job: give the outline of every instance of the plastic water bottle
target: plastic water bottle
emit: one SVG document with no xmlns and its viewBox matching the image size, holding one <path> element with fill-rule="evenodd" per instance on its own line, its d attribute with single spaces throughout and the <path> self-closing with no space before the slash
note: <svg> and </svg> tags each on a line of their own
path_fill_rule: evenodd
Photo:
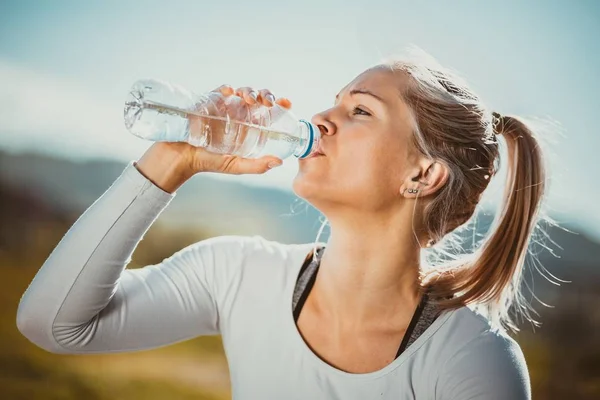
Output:
<svg viewBox="0 0 600 400">
<path fill-rule="evenodd" d="M 239 96 L 228 96 L 215 92 L 197 94 L 176 85 L 157 80 L 144 79 L 136 82 L 132 87 L 125 102 L 124 117 L 126 127 L 133 134 L 144 139 L 153 141 L 184 142 L 218 153 L 236 155 L 248 158 L 258 158 L 269 154 L 283 159 L 293 155 L 298 158 L 305 158 L 316 151 L 321 135 L 317 126 L 305 120 L 299 120 L 288 110 L 276 104 L 271 107 L 267 107 L 261 104 L 249 105 Z"/>
</svg>

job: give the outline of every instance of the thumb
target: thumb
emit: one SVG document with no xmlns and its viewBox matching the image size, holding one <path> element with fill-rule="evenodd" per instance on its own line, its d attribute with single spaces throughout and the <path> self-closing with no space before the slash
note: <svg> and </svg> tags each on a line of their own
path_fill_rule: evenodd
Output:
<svg viewBox="0 0 600 400">
<path fill-rule="evenodd" d="M 283 160 L 279 158 L 271 156 L 266 156 L 259 159 L 262 163 L 266 164 L 266 167 L 269 169 L 275 168 L 280 166 L 283 164 Z"/>
<path fill-rule="evenodd" d="M 235 157 L 227 164 L 228 168 L 223 172 L 235 174 L 261 174 L 265 173 L 271 169 L 281 165 L 283 160 L 273 156 L 265 156 L 257 159 L 249 158 Z"/>
</svg>

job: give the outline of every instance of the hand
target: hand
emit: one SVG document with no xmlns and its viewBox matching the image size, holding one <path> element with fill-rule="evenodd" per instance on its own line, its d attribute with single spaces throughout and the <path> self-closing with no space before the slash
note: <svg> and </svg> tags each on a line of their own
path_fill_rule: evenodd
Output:
<svg viewBox="0 0 600 400">
<path fill-rule="evenodd" d="M 252 110 L 261 105 L 270 108 L 275 104 L 285 109 L 291 109 L 291 101 L 285 98 L 276 98 L 267 88 L 257 91 L 249 87 L 241 87 L 235 90 L 230 85 L 223 85 L 210 92 L 210 106 L 207 111 L 211 115 L 223 116 L 227 115 L 234 121 L 246 121 Z M 270 169 L 269 163 L 275 162 L 275 166 L 281 165 L 282 160 L 273 156 L 266 156 L 256 159 L 240 157 L 235 155 L 216 153 L 201 147 L 195 147 L 191 153 L 190 166 L 192 172 L 213 172 L 229 174 L 262 174 Z M 198 124 L 208 125 L 213 133 L 211 137 L 211 145 L 218 147 L 224 137 L 217 135 L 223 132 L 222 121 L 199 117 Z M 248 133 L 241 128 L 238 134 L 242 136 Z M 250 121 L 258 124 L 258 121 Z"/>
<path fill-rule="evenodd" d="M 282 164 L 282 160 L 273 156 L 266 156 L 256 159 L 244 158 L 239 156 L 216 153 L 182 142 L 155 142 L 136 164 L 136 168 L 156 185 L 169 192 L 173 192 L 192 176 L 199 172 L 213 172 L 229 174 L 262 174 L 274 167 Z M 236 90 L 227 85 L 223 85 L 211 92 L 214 106 L 218 108 L 237 103 L 243 108 L 261 104 L 268 107 L 272 107 L 274 103 L 286 109 L 291 109 L 291 102 L 285 98 L 276 99 L 274 95 L 268 90 L 264 89 L 257 92 L 250 87 L 243 87 Z"/>
</svg>

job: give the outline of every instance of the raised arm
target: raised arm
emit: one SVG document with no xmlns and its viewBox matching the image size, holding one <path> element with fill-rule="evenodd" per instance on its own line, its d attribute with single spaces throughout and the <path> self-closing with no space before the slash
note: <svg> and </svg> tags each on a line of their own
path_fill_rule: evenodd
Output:
<svg viewBox="0 0 600 400">
<path fill-rule="evenodd" d="M 137 270 L 125 270 L 135 248 L 153 222 L 172 199 L 176 190 L 188 179 L 200 171 L 230 174 L 262 174 L 282 161 L 275 156 L 265 156 L 255 159 L 216 153 L 182 142 L 156 142 L 146 152 L 137 165 L 132 161 L 115 182 L 76 222 L 65 235 L 38 272 L 22 297 L 17 311 L 17 325 L 22 334 L 38 346 L 55 353 L 86 353 L 130 351 L 157 347 L 205 334 L 219 333 L 219 319 L 213 271 L 243 262 L 243 237 L 232 236 L 209 239 L 187 247 L 160 263 Z M 212 91 L 229 97 L 235 93 L 231 87 L 224 85 Z M 279 104 L 289 109 L 290 105 L 287 101 Z M 253 104 L 254 100 L 246 95 L 245 100 Z"/>
<path fill-rule="evenodd" d="M 131 162 L 112 185 L 76 222 L 65 235 L 38 272 L 22 297 L 18 308 L 17 325 L 22 334 L 39 347 L 54 353 L 101 353 L 140 350 L 158 347 L 198 336 L 220 333 L 217 307 L 212 286 L 214 282 L 213 269 L 225 264 L 242 262 L 240 237 L 218 237 L 199 242 L 183 249 L 158 264 L 132 270 L 125 269 L 135 248 L 151 225 L 175 195 L 164 191 L 141 174 Z"/>
</svg>

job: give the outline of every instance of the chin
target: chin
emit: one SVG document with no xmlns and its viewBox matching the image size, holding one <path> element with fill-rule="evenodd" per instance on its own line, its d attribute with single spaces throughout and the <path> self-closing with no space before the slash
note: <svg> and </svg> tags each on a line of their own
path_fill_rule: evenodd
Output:
<svg viewBox="0 0 600 400">
<path fill-rule="evenodd" d="M 320 177 L 311 176 L 305 173 L 299 172 L 294 179 L 292 183 L 292 189 L 295 194 L 300 197 L 306 200 L 323 194 L 323 190 L 324 186 L 323 181 Z"/>
<path fill-rule="evenodd" d="M 292 185 L 292 189 L 295 194 L 320 212 L 326 214 L 323 212 L 340 203 L 335 198 L 335 189 L 323 181 L 299 174 L 293 181 Z"/>
<path fill-rule="evenodd" d="M 300 197 L 303 198 L 305 197 L 307 191 L 310 191 L 310 186 L 315 186 L 310 182 L 305 182 L 307 181 L 304 175 L 300 173 L 298 173 L 292 182 L 292 189 L 295 194 Z"/>
</svg>

